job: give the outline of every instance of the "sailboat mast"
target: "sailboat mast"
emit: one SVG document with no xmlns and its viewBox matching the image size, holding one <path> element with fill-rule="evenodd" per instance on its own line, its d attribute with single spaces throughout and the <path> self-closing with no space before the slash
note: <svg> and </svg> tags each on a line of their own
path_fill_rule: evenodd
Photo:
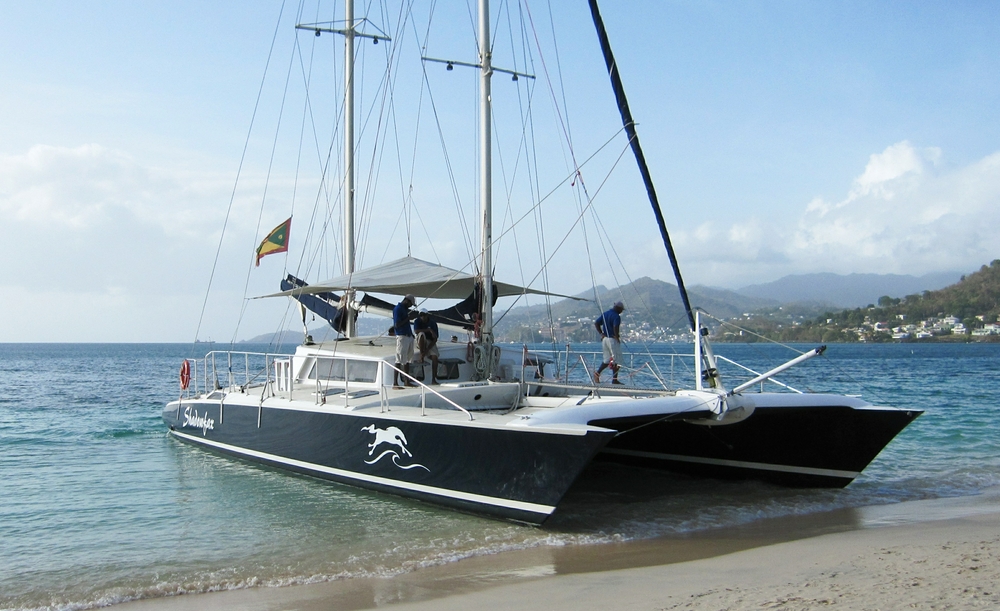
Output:
<svg viewBox="0 0 1000 611">
<path fill-rule="evenodd" d="M 343 194 L 344 208 L 344 274 L 352 274 L 355 270 L 355 242 L 354 219 L 355 208 L 354 163 L 354 73 L 355 56 L 354 47 L 355 38 L 354 0 L 345 0 L 345 67 L 344 154 L 344 190 Z M 356 318 L 350 308 L 354 300 L 354 290 L 347 290 L 344 297 L 344 313 L 347 318 L 344 334 L 350 337 L 356 336 Z"/>
<path fill-rule="evenodd" d="M 480 0 L 478 9 L 479 29 L 480 97 L 480 201 L 482 221 L 481 243 L 482 247 L 482 321 L 481 330 L 484 343 L 488 348 L 491 344 L 493 323 L 492 316 L 493 293 L 492 270 L 492 167 L 491 120 L 492 116 L 491 93 L 491 79 L 493 71 L 491 63 L 489 9 L 488 0 Z"/>
<path fill-rule="evenodd" d="M 589 0 L 589 4 L 612 85 L 624 127 L 646 188 L 648 197 L 658 224 L 663 242 L 668 254 L 692 331 L 698 333 L 695 318 L 668 233 L 652 180 L 639 141 L 624 89 L 611 48 L 605 27 L 596 0 Z"/>
</svg>

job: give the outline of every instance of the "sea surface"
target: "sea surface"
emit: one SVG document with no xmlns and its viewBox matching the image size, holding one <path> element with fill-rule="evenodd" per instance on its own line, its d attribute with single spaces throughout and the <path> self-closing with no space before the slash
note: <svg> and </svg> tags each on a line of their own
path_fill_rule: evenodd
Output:
<svg viewBox="0 0 1000 611">
<path fill-rule="evenodd" d="M 178 369 L 182 358 L 202 355 L 212 347 L 172 344 L 0 344 L 0 376 L 6 385 L 0 396 L 0 609 L 86 609 L 134 599 L 252 587 L 267 587 L 369 576 L 389 576 L 473 556 L 541 546 L 574 546 L 676 536 L 778 517 L 920 499 L 973 495 L 1000 483 L 1000 344 L 920 344 L 832 345 L 825 354 L 778 377 L 799 390 L 857 394 L 874 403 L 927 411 L 892 443 L 856 481 L 844 490 L 790 490 L 759 483 L 704 480 L 598 464 L 583 475 L 545 527 L 529 527 L 457 513 L 425 504 L 302 477 L 208 453 L 169 438 L 159 415 L 164 404 L 176 396 Z M 717 344 L 716 352 L 761 372 L 795 356 L 785 346 Z M 689 376 L 683 366 L 660 357 L 657 367 L 662 378 Z M 684 352 L 688 346 L 629 346 L 629 352 Z M 721 368 L 729 385 L 752 377 L 726 365 Z"/>
</svg>

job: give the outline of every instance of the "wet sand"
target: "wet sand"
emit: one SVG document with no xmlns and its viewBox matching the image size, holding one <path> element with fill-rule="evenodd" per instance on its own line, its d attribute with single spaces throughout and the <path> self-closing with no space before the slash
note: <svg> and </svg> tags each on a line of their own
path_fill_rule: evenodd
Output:
<svg viewBox="0 0 1000 611">
<path fill-rule="evenodd" d="M 1000 489 L 979 496 L 921 501 L 768 520 L 688 536 L 618 544 L 535 549 L 479 557 L 388 578 L 357 579 L 281 588 L 263 588 L 146 600 L 115 606 L 116 611 L 243 610 L 336 611 L 387 607 L 398 611 L 465 610 L 478 608 L 545 609 L 675 609 L 698 610 L 739 609 L 812 609 L 829 606 L 841 609 L 1000 609 L 1000 558 Z"/>
</svg>

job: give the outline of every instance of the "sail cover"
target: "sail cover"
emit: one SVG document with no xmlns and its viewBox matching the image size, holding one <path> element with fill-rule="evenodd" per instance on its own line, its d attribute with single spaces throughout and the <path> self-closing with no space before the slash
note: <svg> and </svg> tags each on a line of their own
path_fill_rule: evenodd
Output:
<svg viewBox="0 0 1000 611">
<path fill-rule="evenodd" d="M 420 298 L 464 299 L 475 291 L 477 276 L 408 256 L 400 259 L 321 282 L 268 295 L 263 297 L 290 296 L 349 290 L 399 295 L 411 294 Z M 545 295 L 587 301 L 582 298 L 557 294 L 494 281 L 494 286 L 499 296 L 509 296 L 527 294 Z"/>
</svg>

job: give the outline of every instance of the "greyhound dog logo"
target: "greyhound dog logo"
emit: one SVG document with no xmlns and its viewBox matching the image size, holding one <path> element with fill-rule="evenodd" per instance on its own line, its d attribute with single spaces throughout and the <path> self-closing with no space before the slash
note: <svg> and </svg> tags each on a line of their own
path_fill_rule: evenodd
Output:
<svg viewBox="0 0 1000 611">
<path fill-rule="evenodd" d="M 396 446 L 383 449 L 379 455 L 370 461 L 364 461 L 369 465 L 377 463 L 386 456 L 390 456 L 392 462 L 398 467 L 405 470 L 420 468 L 429 471 L 427 467 L 417 463 L 407 464 L 401 464 L 400 452 L 408 457 L 412 458 L 412 454 L 406 446 L 407 442 L 404 433 L 398 427 L 392 426 L 381 429 L 372 424 L 361 429 L 375 436 L 373 441 L 368 444 L 369 450 L 369 456 L 373 456 L 380 445 Z"/>
</svg>

